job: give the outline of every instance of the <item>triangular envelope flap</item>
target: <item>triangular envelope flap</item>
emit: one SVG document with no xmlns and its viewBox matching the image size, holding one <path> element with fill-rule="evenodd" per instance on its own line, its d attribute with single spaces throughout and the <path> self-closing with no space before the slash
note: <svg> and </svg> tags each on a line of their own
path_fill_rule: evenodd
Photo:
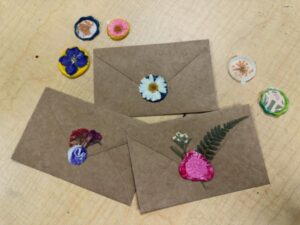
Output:
<svg viewBox="0 0 300 225">
<path fill-rule="evenodd" d="M 103 142 L 101 148 L 102 152 L 110 149 L 127 143 L 126 134 L 126 127 L 130 124 L 138 124 L 143 123 L 117 113 L 112 112 L 104 109 L 97 108 L 92 104 L 83 102 L 83 101 L 65 94 L 56 92 L 48 89 L 46 94 L 47 102 L 52 114 L 56 119 L 64 133 L 68 135 L 74 130 L 80 128 L 95 129 L 100 132 L 103 136 Z"/>
<path fill-rule="evenodd" d="M 50 89 L 46 89 L 40 100 L 12 157 L 15 160 L 32 167 L 87 189 L 124 203 L 130 205 L 134 192 L 133 180 L 125 130 L 124 127 L 121 140 L 126 142 L 121 145 L 105 150 L 102 146 L 94 145 L 89 148 L 89 156 L 86 162 L 79 166 L 73 166 L 69 164 L 67 160 L 68 138 L 72 127 L 70 118 L 61 116 L 68 112 L 73 113 L 81 121 L 77 124 L 73 119 L 74 129 L 79 128 L 77 125 L 84 127 L 88 125 L 101 132 L 101 128 L 97 122 L 97 115 L 102 118 L 101 112 L 111 116 L 115 114 L 96 109 L 93 105 Z M 111 127 L 126 126 L 125 123 L 139 123 L 135 120 L 118 114 L 115 126 L 111 123 Z M 110 132 L 110 136 L 103 137 L 109 142 L 116 135 L 121 135 L 117 130 L 115 135 Z M 53 99 L 59 99 L 60 104 L 53 104 Z M 69 109 L 65 111 L 60 109 L 56 111 L 60 106 Z M 70 130 L 64 128 L 65 122 Z M 80 113 L 76 115 L 73 111 L 79 111 Z M 50 111 L 49 105 L 53 107 Z M 92 112 L 92 116 L 87 116 Z M 61 121 L 64 119 L 68 121 Z"/>
<path fill-rule="evenodd" d="M 173 144 L 172 138 L 177 132 L 186 133 L 192 138 L 191 142 L 189 146 L 195 148 L 199 142 L 202 137 L 212 128 L 220 123 L 222 124 L 228 121 L 226 117 L 224 117 L 229 109 L 226 110 L 218 111 L 202 114 L 195 115 L 187 117 L 169 121 L 153 124 L 141 124 L 135 128 L 131 128 L 127 129 L 128 135 L 129 137 L 143 145 L 155 151 L 176 162 L 180 161 L 179 157 L 174 154 L 169 147 Z M 234 114 L 230 119 L 235 119 Z"/>
<path fill-rule="evenodd" d="M 137 140 L 145 142 L 144 138 L 150 139 L 145 145 L 140 145 L 130 146 L 130 153 L 138 196 L 139 205 L 143 211 L 150 211 L 174 205 L 232 192 L 262 185 L 268 184 L 269 182 L 262 154 L 256 134 L 254 125 L 251 117 L 247 118 L 230 131 L 224 139 L 218 152 L 212 163 L 215 169 L 215 177 L 210 181 L 205 183 L 205 194 L 202 194 L 203 189 L 194 189 L 190 191 L 184 187 L 178 190 L 171 187 L 176 187 L 176 182 L 180 183 L 184 182 L 188 185 L 196 185 L 197 182 L 186 181 L 181 178 L 178 173 L 178 163 L 173 162 L 174 166 L 170 166 L 168 169 L 164 168 L 159 169 L 155 172 L 156 178 L 147 174 L 147 168 L 142 170 L 135 165 L 138 160 L 136 156 L 133 160 L 133 154 L 147 154 L 145 164 L 154 163 L 149 160 L 154 157 L 156 161 L 161 160 L 166 161 L 167 158 L 162 156 L 167 152 L 174 154 L 169 147 L 161 147 L 168 145 L 159 143 L 156 147 L 155 143 L 151 144 L 157 137 L 151 139 L 151 131 L 167 131 L 173 133 L 178 131 L 187 133 L 193 139 L 190 145 L 191 149 L 195 148 L 199 141 L 206 133 L 209 130 L 215 126 L 243 116 L 251 116 L 249 106 L 236 106 L 227 109 L 198 115 L 193 115 L 186 118 L 149 125 L 149 133 L 138 130 L 135 132 L 147 136 Z M 170 133 L 160 133 L 160 138 L 171 144 L 172 143 Z M 135 176 L 142 177 L 141 180 L 147 180 L 150 185 L 146 186 L 138 182 Z M 138 166 L 143 168 L 143 163 L 139 162 Z M 156 155 L 150 158 L 149 154 Z M 146 171 L 145 173 L 140 174 L 140 171 Z M 143 189 L 140 190 L 139 183 Z M 141 153 L 142 150 L 147 153 Z M 146 130 L 146 126 L 142 129 Z"/>
<path fill-rule="evenodd" d="M 193 41 L 173 43 L 148 45 L 108 48 L 98 49 L 94 50 L 95 60 L 96 65 L 100 59 L 101 60 L 115 69 L 124 73 L 131 77 L 136 84 L 139 84 L 142 78 L 150 74 L 154 74 L 163 75 L 168 82 L 179 72 L 184 68 L 200 54 L 205 55 L 206 52 L 209 58 L 209 40 L 202 40 L 198 41 Z M 99 69 L 99 74 L 95 74 L 96 78 L 100 79 L 101 72 Z"/>
<path fill-rule="evenodd" d="M 172 136 L 173 135 L 172 130 L 165 129 L 162 127 L 157 126 L 153 127 L 150 125 L 146 125 L 142 124 L 142 125 L 132 128 L 127 129 L 127 134 L 130 139 L 149 149 L 155 153 L 155 152 L 159 154 L 163 157 L 165 157 L 174 162 L 178 162 L 180 161 L 176 155 L 175 155 L 170 151 L 167 150 L 170 149 L 171 140 Z"/>
<path fill-rule="evenodd" d="M 191 200 L 196 197 L 199 198 L 205 198 L 206 193 L 200 183 L 187 182 L 180 178 L 177 171 L 178 169 L 177 163 L 168 159 L 160 154 L 154 152 L 145 146 L 129 138 L 128 140 L 130 151 L 130 155 L 132 163 L 132 167 L 134 174 L 134 178 L 136 187 L 138 203 L 141 213 L 149 211 L 155 210 Z M 188 195 L 185 193 L 193 193 L 196 195 Z"/>
<path fill-rule="evenodd" d="M 193 112 L 197 111 L 197 109 L 202 108 L 203 111 L 210 111 L 213 109 L 217 109 L 217 93 L 212 75 L 213 74 L 211 61 L 210 54 L 202 54 L 201 56 L 197 57 L 187 66 L 174 77 L 172 79 L 170 83 L 170 91 L 175 90 L 180 90 L 180 95 L 185 97 L 183 98 L 178 97 L 178 95 L 172 95 L 168 96 L 170 102 L 176 102 L 173 107 L 175 108 L 177 107 L 186 108 L 193 103 Z M 194 90 L 200 91 L 201 95 L 195 98 L 195 94 Z M 191 79 L 194 82 L 190 82 Z M 189 77 L 189 79 L 186 78 Z"/>
<path fill-rule="evenodd" d="M 65 156 L 65 151 L 58 151 L 57 153 L 53 151 L 53 143 L 54 143 L 63 147 L 67 147 L 65 136 L 55 118 L 49 111 L 48 103 L 45 101 L 43 101 L 43 96 L 39 102 L 29 121 L 20 141 L 17 146 L 12 158 L 25 164 L 39 169 L 47 167 L 47 163 L 44 159 L 50 154 L 51 159 L 54 159 Z"/>
<path fill-rule="evenodd" d="M 229 142 L 233 150 L 232 154 L 235 154 L 233 158 L 250 163 L 254 167 L 258 167 L 264 171 L 264 161 L 253 121 L 249 105 L 239 105 L 237 106 L 229 107 L 222 110 L 201 114 L 197 114 L 184 118 L 150 125 L 149 129 L 144 129 L 140 131 L 136 130 L 136 134 L 140 133 L 139 140 L 141 140 L 149 146 L 163 154 L 167 155 L 174 154 L 169 148 L 161 148 L 162 145 L 167 146 L 167 143 L 172 144 L 171 138 L 178 132 L 187 133 L 192 139 L 190 143 L 190 149 L 195 149 L 206 133 L 216 126 L 244 116 L 250 116 L 246 120 L 242 121 L 239 125 L 229 132 L 223 141 L 219 151 L 213 163 L 216 163 L 219 154 L 226 146 L 226 142 Z M 145 136 L 141 134 L 146 132 L 147 132 Z M 155 134 L 151 137 L 151 133 Z M 247 149 L 243 147 L 247 145 Z M 247 158 L 243 156 L 247 154 Z M 250 154 L 254 152 L 257 154 Z M 232 157 L 226 155 L 230 158 Z"/>
</svg>

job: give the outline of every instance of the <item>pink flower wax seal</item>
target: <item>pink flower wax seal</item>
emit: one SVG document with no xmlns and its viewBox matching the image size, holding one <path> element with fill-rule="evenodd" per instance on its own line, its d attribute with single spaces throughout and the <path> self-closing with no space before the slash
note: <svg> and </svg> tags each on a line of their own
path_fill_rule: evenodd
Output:
<svg viewBox="0 0 300 225">
<path fill-rule="evenodd" d="M 196 181 L 200 181 L 205 182 L 211 180 L 214 176 L 214 169 L 212 165 L 210 163 L 203 155 L 199 153 L 194 150 L 190 150 L 185 154 L 184 159 L 180 162 L 179 167 L 179 173 L 182 178 L 187 180 Z"/>
<path fill-rule="evenodd" d="M 123 39 L 128 35 L 130 30 L 130 26 L 128 22 L 126 20 L 122 19 L 114 19 L 108 24 L 107 28 L 107 32 L 111 39 L 115 40 L 119 40 Z"/>
</svg>

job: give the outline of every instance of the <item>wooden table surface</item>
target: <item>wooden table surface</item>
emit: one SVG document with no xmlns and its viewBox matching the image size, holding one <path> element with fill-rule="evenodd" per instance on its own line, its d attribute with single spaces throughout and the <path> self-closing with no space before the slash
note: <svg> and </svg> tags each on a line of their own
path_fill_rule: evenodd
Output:
<svg viewBox="0 0 300 225">
<path fill-rule="evenodd" d="M 0 72 L 0 173 L 0 225 L 35 225 L 47 224 L 64 225 L 103 224 L 142 225 L 186 225 L 240 225 L 300 225 L 300 100 L 300 0 L 251 0 L 247 1 L 235 0 L 228 1 L 220 0 L 209 1 L 199 0 L 174 1 L 170 0 L 57 0 L 48 1 L 27 0 L 0 0 Z M 219 104 L 222 108 L 236 103 L 251 104 L 271 184 L 261 187 L 190 203 L 146 214 L 140 215 L 135 197 L 131 207 L 129 207 L 46 174 L 14 162 L 10 158 L 45 87 L 48 86 L 90 102 L 94 102 L 93 91 L 93 64 L 86 74 L 75 80 L 68 79 L 60 74 L 57 68 L 57 61 L 60 54 L 66 47 L 77 46 L 85 47 L 91 54 L 94 48 L 183 41 L 197 39 L 210 39 L 213 67 Z M 291 101 L 288 113 L 279 118 L 273 118 L 264 114 L 257 103 L 259 92 L 268 87 L 276 87 L 285 91 Z M 257 63 L 257 76 L 249 83 L 242 85 L 231 79 L 227 72 L 227 63 L 229 58 L 235 54 L 250 55 Z M 97 38 L 89 42 L 82 42 L 73 35 L 73 24 L 80 16 L 93 15 L 101 20 L 102 32 Z M 127 18 L 133 30 L 125 40 L 119 42 L 111 41 L 104 30 L 108 21 L 117 17 Z M 170 118 L 164 117 L 146 118 L 146 122 L 155 122 Z"/>
</svg>

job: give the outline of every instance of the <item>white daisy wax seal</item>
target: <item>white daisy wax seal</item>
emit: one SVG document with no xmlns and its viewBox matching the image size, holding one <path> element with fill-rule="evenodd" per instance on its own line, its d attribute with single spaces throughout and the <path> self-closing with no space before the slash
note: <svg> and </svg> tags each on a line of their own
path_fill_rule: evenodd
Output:
<svg viewBox="0 0 300 225">
<path fill-rule="evenodd" d="M 166 96 L 168 92 L 167 88 L 167 84 L 165 80 L 162 76 L 150 74 L 150 75 L 143 78 L 140 83 L 139 87 L 139 91 L 144 99 L 151 102 L 158 102 L 164 99 Z"/>
<path fill-rule="evenodd" d="M 229 60 L 228 66 L 229 74 L 230 74 L 232 78 L 241 83 L 244 84 L 252 79 L 256 74 L 256 63 L 250 58 L 246 56 L 235 56 Z"/>
</svg>

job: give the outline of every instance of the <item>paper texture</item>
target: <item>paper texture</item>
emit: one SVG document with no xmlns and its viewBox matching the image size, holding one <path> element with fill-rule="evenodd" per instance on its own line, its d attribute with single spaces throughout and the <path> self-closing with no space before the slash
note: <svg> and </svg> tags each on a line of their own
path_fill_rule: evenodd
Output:
<svg viewBox="0 0 300 225">
<path fill-rule="evenodd" d="M 200 41 L 194 41 L 174 43 L 136 46 L 94 49 L 94 82 L 95 104 L 129 116 L 147 116 L 202 112 L 217 110 L 216 92 L 214 84 L 209 46 L 209 40 L 202 40 Z M 156 103 L 152 103 L 143 99 L 138 89 L 141 79 L 150 74 L 162 75 L 166 79 L 168 86 L 168 94 L 164 100 Z"/>
<path fill-rule="evenodd" d="M 34 112 L 12 157 L 16 161 L 72 183 L 120 202 L 130 205 L 135 191 L 128 149 L 126 134 L 126 127 L 130 125 L 139 124 L 143 123 L 138 121 L 116 113 L 100 109 L 89 103 L 56 91 L 47 88 L 44 92 Z M 69 135 L 74 130 L 80 128 L 95 129 L 103 135 L 102 145 L 94 145 L 88 148 L 88 158 L 81 166 L 75 166 L 68 163 L 67 156 Z"/>
<path fill-rule="evenodd" d="M 203 114 L 194 115 L 176 120 L 149 125 L 142 125 L 137 128 L 128 128 L 128 138 L 129 148 L 137 194 L 138 204 L 142 213 L 206 198 L 268 184 L 269 182 L 262 154 L 249 107 L 247 104 L 246 106 L 236 106 L 222 110 Z M 172 143 L 171 138 L 178 132 L 187 133 L 192 139 L 189 149 L 195 149 L 197 144 L 210 129 L 217 125 L 222 124 L 234 119 L 247 115 L 251 116 L 241 122 L 229 132 L 223 141 L 215 158 L 213 159 L 212 164 L 215 170 L 215 177 L 210 181 L 205 183 L 205 190 L 200 182 L 194 182 L 182 179 L 178 172 L 178 166 L 181 159 L 171 151 L 170 147 Z"/>
</svg>

